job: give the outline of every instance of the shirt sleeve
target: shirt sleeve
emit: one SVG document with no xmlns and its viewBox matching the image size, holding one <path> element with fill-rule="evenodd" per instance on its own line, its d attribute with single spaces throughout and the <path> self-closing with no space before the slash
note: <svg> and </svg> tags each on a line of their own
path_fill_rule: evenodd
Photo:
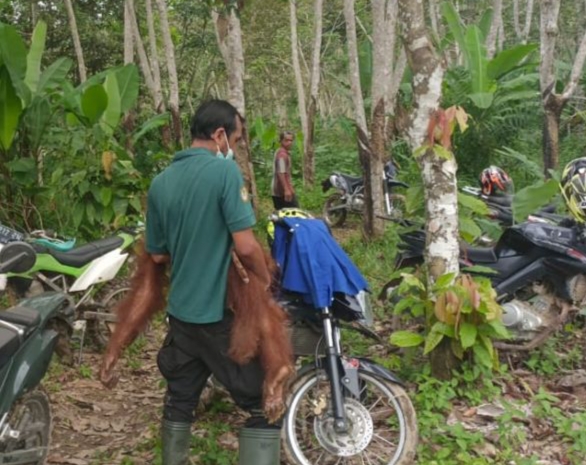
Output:
<svg viewBox="0 0 586 465">
<path fill-rule="evenodd" d="M 283 174 L 287 173 L 287 165 L 286 160 L 287 156 L 284 150 L 279 150 L 276 157 L 277 159 L 276 167 L 277 173 Z"/>
<path fill-rule="evenodd" d="M 222 212 L 224 216 L 226 223 L 231 233 L 237 232 L 254 226 L 256 222 L 250 200 L 248 191 L 245 186 L 242 176 L 236 163 L 232 161 L 226 161 L 227 168 L 220 200 Z"/>
<path fill-rule="evenodd" d="M 146 224 L 146 249 L 149 254 L 168 254 L 167 242 L 164 233 L 161 216 L 157 208 L 154 191 L 152 185 L 148 192 L 147 201 Z"/>
</svg>

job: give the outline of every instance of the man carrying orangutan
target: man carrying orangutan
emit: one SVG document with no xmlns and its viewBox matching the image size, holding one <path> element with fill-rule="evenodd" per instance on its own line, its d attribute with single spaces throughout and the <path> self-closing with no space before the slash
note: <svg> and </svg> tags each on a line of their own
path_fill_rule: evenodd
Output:
<svg viewBox="0 0 586 465">
<path fill-rule="evenodd" d="M 263 369 L 258 357 L 241 366 L 228 357 L 233 313 L 226 309 L 226 285 L 232 250 L 236 253 L 245 268 L 261 278 L 267 290 L 272 280 L 260 245 L 256 240 L 251 229 L 255 221 L 248 194 L 231 150 L 242 138 L 242 120 L 236 109 L 226 101 L 214 100 L 202 104 L 196 112 L 191 123 L 192 146 L 176 154 L 170 166 L 154 179 L 149 190 L 146 229 L 146 249 L 155 263 L 170 263 L 171 278 L 167 307 L 170 328 L 158 355 L 158 366 L 167 383 L 163 414 L 162 435 L 164 465 L 188 465 L 191 424 L 195 421 L 194 413 L 207 379 L 212 374 L 226 387 L 237 404 L 252 414 L 239 434 L 239 464 L 244 465 L 279 465 L 280 424 L 269 424 L 262 411 Z"/>
</svg>

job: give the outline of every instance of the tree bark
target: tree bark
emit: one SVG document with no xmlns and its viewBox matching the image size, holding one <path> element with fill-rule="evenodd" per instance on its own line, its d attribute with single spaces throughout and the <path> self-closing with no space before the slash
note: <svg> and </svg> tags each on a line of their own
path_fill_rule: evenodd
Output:
<svg viewBox="0 0 586 465">
<path fill-rule="evenodd" d="M 457 166 L 453 156 L 448 159 L 438 157 L 432 149 L 428 149 L 425 153 L 417 158 L 421 171 L 425 197 L 426 223 L 426 238 L 425 259 L 428 272 L 428 280 L 432 283 L 440 276 L 446 273 L 459 273 L 458 211 L 456 178 Z M 444 72 L 440 60 L 427 35 L 426 30 L 422 3 L 409 0 L 399 0 L 400 17 L 403 28 L 403 38 L 407 56 L 413 75 L 412 81 L 414 98 L 414 106 L 408 138 L 412 151 L 424 144 L 430 117 L 438 108 L 441 96 L 441 86 Z M 450 376 L 452 368 L 457 367 L 457 361 L 448 344 L 440 344 L 432 353 L 430 358 L 433 374 L 438 377 Z"/>
<path fill-rule="evenodd" d="M 543 141 L 543 158 L 545 175 L 549 178 L 549 170 L 556 169 L 559 163 L 559 129 L 562 111 L 566 103 L 575 91 L 583 69 L 586 58 L 586 32 L 585 32 L 575 56 L 570 78 L 561 94 L 557 94 L 555 89 L 556 83 L 555 70 L 554 66 L 560 4 L 560 0 L 543 0 L 541 5 L 540 24 L 540 45 L 541 49 L 540 82 L 542 102 L 544 110 Z"/>
<path fill-rule="evenodd" d="M 527 0 L 526 8 L 525 13 L 525 17 L 523 29 L 521 29 L 520 21 L 520 17 L 519 0 L 513 0 L 513 21 L 515 33 L 518 39 L 524 44 L 526 43 L 530 32 L 532 20 L 534 0 Z"/>
<path fill-rule="evenodd" d="M 158 113 L 164 112 L 166 106 L 164 101 L 162 89 L 160 68 L 154 21 L 152 6 L 152 0 L 146 0 L 145 4 L 149 43 L 149 59 L 150 67 L 155 93 L 155 108 Z"/>
<path fill-rule="evenodd" d="M 65 4 L 68 16 L 69 24 L 75 51 L 78 64 L 79 77 L 81 82 L 85 82 L 87 78 L 86 66 L 84 61 L 83 50 L 81 44 L 78 30 L 76 20 L 75 14 L 72 3 L 72 0 L 65 0 Z"/>
<path fill-rule="evenodd" d="M 124 7 L 124 64 L 133 63 L 134 59 L 134 50 L 132 21 L 131 20 L 132 17 L 129 11 L 130 5 L 129 0 L 125 0 Z"/>
<path fill-rule="evenodd" d="M 297 94 L 298 108 L 304 142 L 303 147 L 303 152 L 302 156 L 304 161 L 306 158 L 306 154 L 305 149 L 309 135 L 307 109 L 305 92 L 301 68 L 299 58 L 298 38 L 297 29 L 297 23 L 296 0 L 290 0 L 290 17 L 291 41 L 292 61 L 295 79 Z"/>
<path fill-rule="evenodd" d="M 221 14 L 215 9 L 212 13 L 219 47 L 224 60 L 228 75 L 229 87 L 229 95 L 228 99 L 237 109 L 241 116 L 245 119 L 244 72 L 244 60 L 242 44 L 242 36 L 240 22 L 235 8 L 231 8 Z M 246 187 L 251 194 L 255 211 L 258 206 L 257 193 L 247 128 L 244 123 L 243 147 L 234 149 L 237 154 L 236 160 L 242 172 Z"/>
<path fill-rule="evenodd" d="M 320 69 L 320 61 L 322 37 L 322 22 L 323 0 L 315 0 L 314 7 L 314 39 L 310 80 L 310 93 L 307 112 L 307 127 L 308 129 L 307 136 L 304 140 L 305 150 L 304 148 L 303 176 L 304 186 L 312 187 L 315 180 L 314 139 L 314 132 L 316 109 L 319 95 Z"/>
<path fill-rule="evenodd" d="M 167 13 L 167 8 L 165 0 L 155 0 L 159 11 L 160 27 L 164 43 L 166 59 L 166 64 L 169 81 L 169 98 L 168 102 L 173 122 L 173 131 L 176 145 L 180 146 L 183 142 L 183 134 L 179 108 L 179 88 L 175 58 L 175 54 L 174 45 L 172 41 Z"/>
<path fill-rule="evenodd" d="M 493 16 L 491 26 L 486 40 L 487 56 L 489 60 L 492 59 L 495 54 L 497 47 L 497 39 L 499 35 L 499 31 L 502 26 L 502 0 L 493 0 Z"/>
</svg>

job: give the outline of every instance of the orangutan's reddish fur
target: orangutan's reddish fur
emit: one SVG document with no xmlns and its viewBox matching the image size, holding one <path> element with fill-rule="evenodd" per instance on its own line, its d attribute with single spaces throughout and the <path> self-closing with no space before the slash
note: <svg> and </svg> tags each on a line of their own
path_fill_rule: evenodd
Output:
<svg viewBox="0 0 586 465">
<path fill-rule="evenodd" d="M 235 314 L 229 356 L 239 364 L 243 364 L 258 356 L 265 371 L 265 379 L 263 387 L 263 405 L 266 416 L 271 421 L 278 419 L 284 411 L 285 386 L 293 371 L 291 342 L 287 331 L 287 316 L 265 288 L 261 280 L 249 270 L 244 270 L 237 260 L 230 265 L 228 276 L 228 305 Z M 129 294 L 116 307 L 118 322 L 108 344 L 102 363 L 100 378 L 104 385 L 111 388 L 117 383 L 117 377 L 114 373 L 115 366 L 123 350 L 142 332 L 154 315 L 165 307 L 166 265 L 155 263 L 143 247 L 138 259 Z M 270 256 L 266 255 L 266 260 L 272 272 L 276 268 Z"/>
</svg>

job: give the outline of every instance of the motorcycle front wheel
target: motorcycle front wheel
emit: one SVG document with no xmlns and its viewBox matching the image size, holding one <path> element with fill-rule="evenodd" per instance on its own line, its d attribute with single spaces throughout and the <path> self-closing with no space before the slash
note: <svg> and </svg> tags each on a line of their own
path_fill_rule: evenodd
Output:
<svg viewBox="0 0 586 465">
<path fill-rule="evenodd" d="M 346 219 L 347 213 L 346 208 L 342 208 L 346 203 L 341 194 L 337 193 L 330 195 L 324 205 L 323 212 L 323 216 L 328 226 L 333 227 L 337 227 L 343 225 Z"/>
<path fill-rule="evenodd" d="M 26 450 L 39 449 L 43 451 L 29 462 L 27 460 L 26 465 L 41 465 L 45 463 L 49 448 L 52 420 L 49 400 L 44 391 L 39 388 L 26 394 L 12 407 L 12 411 L 9 414 L 8 423 L 13 430 L 18 431 L 18 438 L 9 438 L 4 444 L 0 443 L 0 453 L 8 454 Z"/>
<path fill-rule="evenodd" d="M 405 465 L 414 463 L 417 441 L 417 427 L 415 410 L 406 393 L 400 386 L 361 370 L 358 375 L 359 379 L 360 393 L 358 397 L 347 395 L 344 400 L 348 429 L 346 433 L 339 433 L 334 429 L 333 422 L 329 381 L 325 370 L 315 370 L 304 375 L 297 379 L 292 388 L 283 430 L 283 441 L 285 454 L 291 464 L 306 465 L 322 464 L 327 465 L 342 464 L 355 465 L 372 464 L 383 465 Z"/>
</svg>

